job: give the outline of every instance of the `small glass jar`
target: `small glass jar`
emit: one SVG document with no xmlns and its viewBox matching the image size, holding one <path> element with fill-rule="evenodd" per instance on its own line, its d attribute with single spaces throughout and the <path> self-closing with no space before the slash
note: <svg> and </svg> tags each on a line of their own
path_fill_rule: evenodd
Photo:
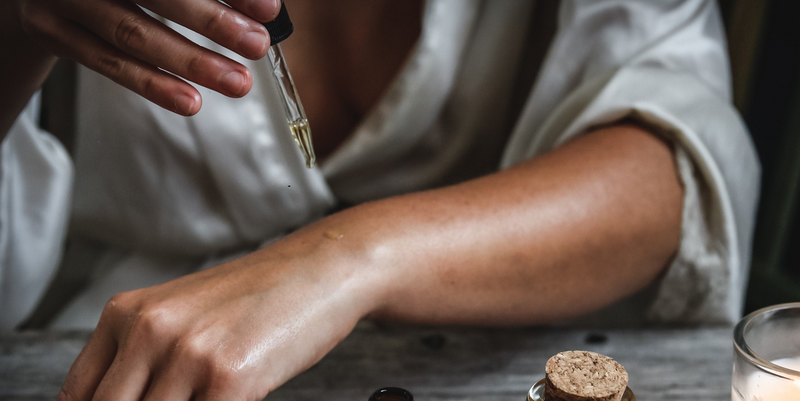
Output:
<svg viewBox="0 0 800 401">
<path fill-rule="evenodd" d="M 527 395 L 527 401 L 545 401 L 545 379 L 542 379 L 531 387 Z M 622 397 L 621 401 L 635 401 L 636 399 L 632 391 L 628 386 L 626 389 Z"/>
<path fill-rule="evenodd" d="M 734 357 L 732 379 L 732 401 L 800 401 L 800 303 L 790 303 L 773 306 L 756 311 L 743 318 L 734 328 Z"/>
</svg>

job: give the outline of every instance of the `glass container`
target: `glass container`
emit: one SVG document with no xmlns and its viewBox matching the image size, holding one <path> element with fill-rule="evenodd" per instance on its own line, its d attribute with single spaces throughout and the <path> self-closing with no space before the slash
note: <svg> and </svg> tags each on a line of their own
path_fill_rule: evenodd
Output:
<svg viewBox="0 0 800 401">
<path fill-rule="evenodd" d="M 800 401 L 800 303 L 790 303 L 773 306 L 756 311 L 743 318 L 734 328 L 734 356 L 732 380 L 732 401 Z"/>
<path fill-rule="evenodd" d="M 527 401 L 545 401 L 545 379 L 542 379 L 531 387 L 527 395 Z M 628 386 L 626 389 L 621 400 L 624 401 L 635 401 L 636 399 L 632 391 Z"/>
</svg>

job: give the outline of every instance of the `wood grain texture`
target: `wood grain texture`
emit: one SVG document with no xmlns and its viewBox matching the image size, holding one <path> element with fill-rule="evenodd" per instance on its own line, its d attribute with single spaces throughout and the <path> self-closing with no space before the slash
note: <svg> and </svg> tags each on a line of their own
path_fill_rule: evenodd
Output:
<svg viewBox="0 0 800 401">
<path fill-rule="evenodd" d="M 267 397 L 267 401 L 351 401 L 366 400 L 373 391 L 383 386 L 399 386 L 411 390 L 417 401 L 523 401 L 529 387 L 544 376 L 544 366 L 549 357 L 563 350 L 583 349 L 611 356 L 626 368 L 630 376 L 630 385 L 639 400 L 656 401 L 692 400 L 717 401 L 730 400 L 732 345 L 731 328 L 691 329 L 662 329 L 603 331 L 536 329 L 416 328 L 363 322 L 347 339 L 317 365 L 294 379 Z M 54 400 L 69 367 L 89 337 L 89 333 L 0 333 L 0 400 Z"/>
</svg>

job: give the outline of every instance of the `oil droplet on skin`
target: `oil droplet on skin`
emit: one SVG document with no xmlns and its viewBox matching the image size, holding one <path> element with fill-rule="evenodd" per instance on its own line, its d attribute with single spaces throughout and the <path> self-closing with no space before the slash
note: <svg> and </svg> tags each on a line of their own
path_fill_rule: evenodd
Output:
<svg viewBox="0 0 800 401">
<path fill-rule="evenodd" d="M 324 236 L 329 239 L 334 240 L 339 240 L 343 238 L 343 234 L 337 230 L 333 229 L 329 229 L 324 232 Z"/>
</svg>

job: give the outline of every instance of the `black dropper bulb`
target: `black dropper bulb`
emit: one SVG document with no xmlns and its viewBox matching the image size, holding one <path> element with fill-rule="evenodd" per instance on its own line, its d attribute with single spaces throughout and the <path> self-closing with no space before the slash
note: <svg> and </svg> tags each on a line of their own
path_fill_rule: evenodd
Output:
<svg viewBox="0 0 800 401">
<path fill-rule="evenodd" d="M 408 391 L 404 389 L 395 387 L 387 387 L 375 391 L 369 399 L 369 401 L 413 401 L 414 399 L 413 395 Z"/>
<path fill-rule="evenodd" d="M 270 45 L 275 45 L 288 38 L 293 32 L 294 28 L 287 11 L 284 1 L 281 0 L 281 8 L 276 18 L 272 21 L 265 23 L 264 25 L 267 29 L 270 35 L 271 42 Z"/>
</svg>

